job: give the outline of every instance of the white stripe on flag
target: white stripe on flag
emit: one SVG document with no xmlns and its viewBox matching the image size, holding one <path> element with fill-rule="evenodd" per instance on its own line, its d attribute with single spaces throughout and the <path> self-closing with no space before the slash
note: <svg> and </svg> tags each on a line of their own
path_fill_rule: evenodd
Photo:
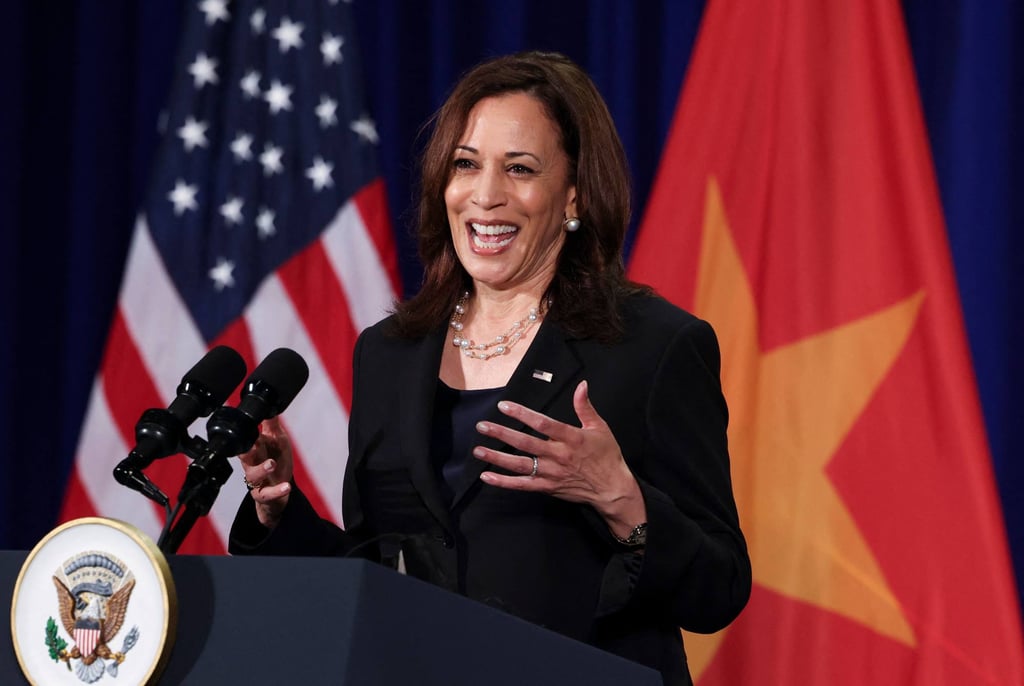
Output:
<svg viewBox="0 0 1024 686">
<path fill-rule="evenodd" d="M 204 356 L 207 350 L 203 339 L 167 271 L 152 239 L 144 216 L 140 216 L 137 223 L 121 289 L 120 304 L 126 325 L 165 407 L 174 399 L 176 389 L 183 375 Z"/>
<path fill-rule="evenodd" d="M 326 253 L 334 271 L 338 276 L 347 300 L 355 330 L 359 332 L 383 318 L 392 305 L 395 296 L 392 285 L 375 245 L 369 235 L 355 203 L 350 199 L 339 211 L 321 238 Z"/>
<path fill-rule="evenodd" d="M 309 380 L 286 411 L 284 417 L 291 439 L 301 454 L 305 468 L 315 481 L 330 511 L 329 518 L 341 524 L 341 497 L 347 447 L 348 414 L 282 284 L 276 275 L 267 279 L 254 296 L 245 314 L 256 354 L 261 359 L 277 347 L 288 347 L 299 353 L 309 365 Z"/>
</svg>

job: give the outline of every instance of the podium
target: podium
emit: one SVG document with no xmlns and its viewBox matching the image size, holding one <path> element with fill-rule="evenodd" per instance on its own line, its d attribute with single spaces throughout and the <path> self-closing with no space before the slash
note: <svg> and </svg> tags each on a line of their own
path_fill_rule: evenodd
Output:
<svg viewBox="0 0 1024 686">
<path fill-rule="evenodd" d="M 369 686 L 554 685 L 660 686 L 661 676 L 653 670 L 544 629 L 517 618 L 365 561 L 324 558 L 169 556 L 178 596 L 178 628 L 174 648 L 159 684 L 328 684 Z M 0 684 L 26 684 L 12 646 L 9 612 L 0 627 Z M 27 552 L 0 551 L 0 589 L 10 608 L 14 585 Z M 105 678 L 99 683 L 116 684 L 118 680 Z"/>
</svg>

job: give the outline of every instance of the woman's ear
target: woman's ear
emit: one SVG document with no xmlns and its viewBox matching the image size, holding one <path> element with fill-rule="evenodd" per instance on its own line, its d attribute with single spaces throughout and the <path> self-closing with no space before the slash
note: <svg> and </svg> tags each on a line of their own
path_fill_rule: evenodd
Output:
<svg viewBox="0 0 1024 686">
<path fill-rule="evenodd" d="M 572 186 L 568 189 L 566 206 L 564 214 L 566 218 L 571 218 L 578 217 L 576 206 L 576 186 Z"/>
</svg>

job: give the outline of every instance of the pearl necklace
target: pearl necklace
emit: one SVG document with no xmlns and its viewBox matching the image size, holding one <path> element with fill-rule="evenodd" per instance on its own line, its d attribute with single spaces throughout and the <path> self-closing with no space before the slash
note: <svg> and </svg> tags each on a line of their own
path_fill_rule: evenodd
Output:
<svg viewBox="0 0 1024 686">
<path fill-rule="evenodd" d="M 494 357 L 506 354 L 541 317 L 541 307 L 531 307 L 526 318 L 515 321 L 507 331 L 497 336 L 491 341 L 483 343 L 478 343 L 462 335 L 463 327 L 462 318 L 465 313 L 469 295 L 468 290 L 461 295 L 455 306 L 453 316 L 450 322 L 450 326 L 453 331 L 452 344 L 460 349 L 465 356 L 486 361 Z"/>
</svg>

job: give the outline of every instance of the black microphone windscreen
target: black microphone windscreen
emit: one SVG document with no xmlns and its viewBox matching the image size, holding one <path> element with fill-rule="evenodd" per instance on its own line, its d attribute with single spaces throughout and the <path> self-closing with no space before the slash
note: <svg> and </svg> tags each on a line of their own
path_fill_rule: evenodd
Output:
<svg viewBox="0 0 1024 686">
<path fill-rule="evenodd" d="M 207 414 L 226 400 L 246 375 L 246 365 L 240 354 L 230 347 L 221 345 L 213 348 L 185 374 L 178 392 L 183 393 L 192 385 L 198 385 L 207 394 L 213 406 L 201 414 Z"/>
<path fill-rule="evenodd" d="M 260 389 L 274 389 L 273 398 L 265 398 L 271 405 L 272 417 L 284 411 L 308 380 L 309 372 L 307 364 L 299 354 L 289 348 L 278 348 L 270 353 L 252 373 L 241 390 L 242 398 L 251 393 L 261 393 Z"/>
</svg>

